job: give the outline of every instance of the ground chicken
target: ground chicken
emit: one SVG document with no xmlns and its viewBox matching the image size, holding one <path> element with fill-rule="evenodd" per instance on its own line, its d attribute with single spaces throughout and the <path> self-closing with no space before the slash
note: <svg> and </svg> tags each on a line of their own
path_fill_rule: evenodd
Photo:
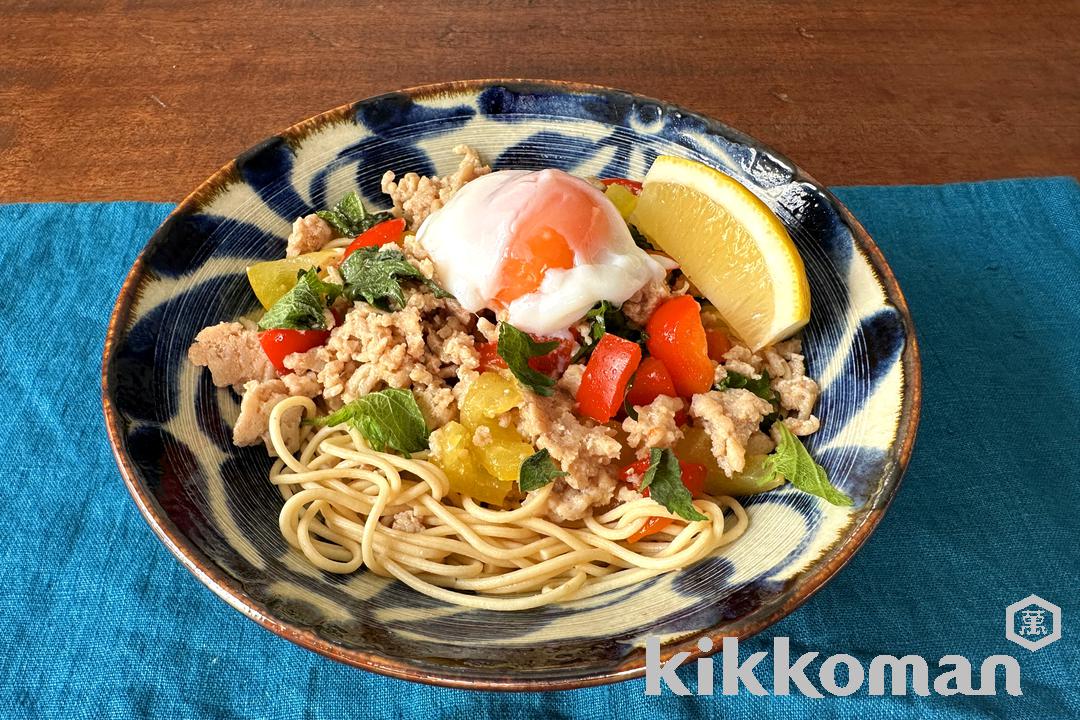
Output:
<svg viewBox="0 0 1080 720">
<path fill-rule="evenodd" d="M 484 317 L 478 317 L 476 324 L 476 329 L 484 338 L 488 342 L 497 342 L 498 336 L 498 329 L 496 324 Z"/>
<path fill-rule="evenodd" d="M 756 431 L 762 419 L 772 411 L 772 405 L 745 389 L 730 389 L 721 391 L 712 391 L 693 396 L 689 413 L 701 422 L 712 443 L 712 451 L 720 467 L 729 477 L 745 467 L 746 446 L 752 433 Z"/>
<path fill-rule="evenodd" d="M 205 328 L 196 335 L 194 342 L 188 351 L 188 356 L 193 365 L 209 367 L 214 385 L 219 387 L 232 386 L 239 392 L 248 381 L 261 381 L 273 379 L 277 374 L 262 348 L 256 331 L 249 329 L 239 322 L 226 322 Z"/>
<path fill-rule="evenodd" d="M 435 278 L 435 267 L 426 250 L 418 240 L 416 234 L 408 234 L 403 237 L 401 249 L 403 253 L 410 262 L 412 264 L 420 270 L 423 275 L 429 279 Z"/>
<path fill-rule="evenodd" d="M 716 369 L 714 379 L 715 384 L 721 383 L 731 371 L 752 378 L 760 378 L 763 372 L 769 372 L 770 386 L 777 396 L 783 413 L 795 413 L 783 421 L 795 435 L 808 435 L 819 430 L 820 420 L 811 413 L 820 395 L 820 388 L 816 381 L 806 375 L 805 359 L 801 352 L 801 342 L 795 338 L 763 349 L 756 353 L 741 345 L 736 345 L 724 355 L 724 363 Z"/>
<path fill-rule="evenodd" d="M 658 306 L 672 296 L 672 292 L 664 278 L 649 282 L 622 304 L 621 311 L 629 320 L 639 325 L 644 326 Z"/>
<path fill-rule="evenodd" d="M 585 368 L 585 364 L 574 364 L 568 366 L 557 382 L 557 386 L 567 392 L 571 396 L 575 398 L 580 387 Z"/>
<path fill-rule="evenodd" d="M 417 228 L 427 216 L 444 206 L 451 196 L 467 182 L 490 172 L 491 168 L 482 163 L 476 151 L 465 145 L 459 145 L 453 148 L 454 153 L 463 156 L 458 168 L 453 174 L 442 177 L 422 177 L 415 173 L 408 173 L 395 183 L 395 172 L 387 171 L 382 178 L 381 185 L 383 192 L 390 196 L 394 204 L 393 212 L 396 216 L 404 217 L 410 230 Z"/>
<path fill-rule="evenodd" d="M 280 378 L 285 386 L 287 391 L 290 396 L 302 396 L 312 398 L 319 396 L 322 392 L 322 385 L 319 383 L 316 375 L 309 373 L 305 374 L 287 373 Z"/>
<path fill-rule="evenodd" d="M 753 432 L 750 436 L 746 444 L 746 455 L 767 455 L 775 448 L 776 444 L 769 435 L 758 430 Z"/>
<path fill-rule="evenodd" d="M 761 377 L 761 371 L 764 366 L 764 361 L 747 347 L 742 345 L 735 345 L 723 355 L 725 369 L 729 372 L 736 372 L 749 378 L 757 379 Z"/>
<path fill-rule="evenodd" d="M 547 449 L 551 456 L 569 475 L 560 479 L 547 513 L 555 520 L 574 520 L 585 516 L 591 506 L 609 504 L 614 492 L 615 481 L 607 466 L 621 455 L 622 448 L 610 427 L 585 422 L 573 412 L 573 398 L 564 391 L 558 389 L 552 397 L 545 397 L 526 392 L 524 403 L 518 411 L 517 429 L 522 436 L 539 449 Z"/>
<path fill-rule="evenodd" d="M 763 350 L 765 365 L 770 374 L 772 388 L 778 395 L 782 409 L 796 414 L 784 419 L 784 423 L 796 435 L 808 435 L 819 430 L 820 420 L 811 413 L 820 395 L 820 388 L 816 381 L 806 375 L 805 359 L 801 352 L 801 344 L 799 340 L 793 339 Z"/>
<path fill-rule="evenodd" d="M 450 306 L 451 301 L 439 299 L 427 292 L 415 292 L 407 297 L 405 308 L 395 312 L 384 312 L 362 302 L 355 303 L 345 316 L 341 325 L 333 330 L 326 345 L 312 352 L 290 355 L 285 364 L 298 372 L 314 373 L 323 390 L 323 398 L 332 410 L 371 392 L 388 387 L 411 389 L 428 423 L 435 428 L 457 418 L 456 387 L 452 390 L 449 380 L 474 374 L 480 359 L 467 323 L 461 320 Z"/>
<path fill-rule="evenodd" d="M 423 531 L 425 527 L 422 521 L 415 511 L 411 509 L 397 513 L 393 516 L 392 529 L 403 532 L 416 533 Z"/>
<path fill-rule="evenodd" d="M 313 252 L 321 249 L 333 238 L 332 227 L 316 214 L 310 214 L 303 217 L 299 217 L 294 221 L 291 232 L 287 240 L 286 257 L 294 257 L 301 254 Z"/>
<path fill-rule="evenodd" d="M 291 395 L 286 385 L 280 378 L 266 381 L 251 381 L 245 384 L 239 415 L 233 429 L 233 443 L 238 446 L 256 445 L 260 441 L 264 442 L 271 455 L 275 455 L 269 434 L 269 419 L 271 412 L 276 404 Z M 294 452 L 299 449 L 300 430 L 303 408 L 297 407 L 290 409 L 283 414 L 281 424 L 283 440 L 290 451 Z"/>
<path fill-rule="evenodd" d="M 617 483 L 614 477 L 608 470 L 601 472 L 587 484 L 583 484 L 581 488 L 574 487 L 571 483 L 571 477 L 560 478 L 555 481 L 553 490 L 548 501 L 547 516 L 557 522 L 579 520 L 591 514 L 594 507 L 610 504 L 614 496 Z"/>
<path fill-rule="evenodd" d="M 472 437 L 472 444 L 478 448 L 482 448 L 491 444 L 493 440 L 490 428 L 481 424 L 475 430 Z"/>
<path fill-rule="evenodd" d="M 675 419 L 676 414 L 685 406 L 681 399 L 665 396 L 659 396 L 649 405 L 633 407 L 638 415 L 638 420 L 628 417 L 623 421 L 622 428 L 627 434 L 627 445 L 637 449 L 639 457 L 647 456 L 650 448 L 670 448 L 682 437 L 682 433 Z"/>
</svg>

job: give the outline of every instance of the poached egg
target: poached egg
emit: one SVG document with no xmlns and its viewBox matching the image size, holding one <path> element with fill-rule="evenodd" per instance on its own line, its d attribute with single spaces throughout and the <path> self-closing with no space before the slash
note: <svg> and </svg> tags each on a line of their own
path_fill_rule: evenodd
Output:
<svg viewBox="0 0 1080 720">
<path fill-rule="evenodd" d="M 664 277 L 665 271 L 656 260 L 636 245 L 618 209 L 594 186 L 561 170 L 549 169 L 537 171 L 507 170 L 490 173 L 468 182 L 440 209 L 425 220 L 416 236 L 434 263 L 440 283 L 470 312 L 490 309 L 519 329 L 538 335 L 561 335 L 602 299 L 620 305 L 650 281 Z"/>
</svg>

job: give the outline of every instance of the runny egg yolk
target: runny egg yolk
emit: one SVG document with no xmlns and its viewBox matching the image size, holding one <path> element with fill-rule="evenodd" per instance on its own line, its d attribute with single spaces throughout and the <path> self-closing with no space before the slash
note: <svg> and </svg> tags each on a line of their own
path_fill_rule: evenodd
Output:
<svg viewBox="0 0 1080 720">
<path fill-rule="evenodd" d="M 509 237 L 503 248 L 503 259 L 496 269 L 496 288 L 493 299 L 505 307 L 514 300 L 539 289 L 549 269 L 570 269 L 578 262 L 591 262 L 598 244 L 605 242 L 611 231 L 607 224 L 608 216 L 599 205 L 607 201 L 582 183 L 566 176 L 552 174 L 544 175 L 539 185 L 541 189 L 521 211 L 510 227 Z"/>
<path fill-rule="evenodd" d="M 553 268 L 570 269 L 574 264 L 574 253 L 565 237 L 549 226 L 544 226 L 535 233 L 523 237 L 519 235 L 513 238 L 506 249 L 506 255 L 498 271 L 499 288 L 493 298 L 503 306 L 507 306 L 514 300 L 539 288 L 547 271 Z"/>
</svg>

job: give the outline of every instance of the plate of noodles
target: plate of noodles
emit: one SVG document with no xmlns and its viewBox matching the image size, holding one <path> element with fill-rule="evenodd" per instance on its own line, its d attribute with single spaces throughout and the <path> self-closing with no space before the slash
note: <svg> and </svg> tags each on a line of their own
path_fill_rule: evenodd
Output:
<svg viewBox="0 0 1080 720">
<path fill-rule="evenodd" d="M 660 636 L 664 655 L 701 652 L 698 639 L 751 635 L 792 611 L 837 571 L 869 536 L 899 486 L 919 421 L 920 375 L 914 331 L 902 294 L 876 245 L 837 199 L 784 157 L 713 119 L 656 100 L 597 86 L 541 81 L 469 81 L 416 88 L 362 100 L 303 122 L 241 154 L 185 198 L 152 237 L 124 282 L 110 325 L 103 361 L 103 400 L 108 431 L 125 483 L 150 526 L 182 563 L 228 603 L 275 633 L 337 660 L 396 677 L 450 686 L 495 689 L 557 689 L 622 680 L 643 673 L 645 638 Z"/>
</svg>

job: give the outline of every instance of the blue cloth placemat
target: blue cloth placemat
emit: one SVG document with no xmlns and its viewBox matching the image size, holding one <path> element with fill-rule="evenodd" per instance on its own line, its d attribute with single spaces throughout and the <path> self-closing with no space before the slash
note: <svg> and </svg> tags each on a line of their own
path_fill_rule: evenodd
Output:
<svg viewBox="0 0 1080 720">
<path fill-rule="evenodd" d="M 555 694 L 507 695 L 446 690 L 387 679 L 327 661 L 272 635 L 225 605 L 188 574 L 154 538 L 125 491 L 105 437 L 99 399 L 100 356 L 106 324 L 122 278 L 146 239 L 171 206 L 140 203 L 15 205 L 0 207 L 4 260 L 0 270 L 2 389 L 0 513 L 0 718 L 151 718 L 555 718 L 844 717 L 1072 717 L 1080 715 L 1080 371 L 1080 190 L 1073 179 L 1045 179 L 929 187 L 849 188 L 838 192 L 881 245 L 910 301 L 922 345 L 925 393 L 918 447 L 900 493 L 876 534 L 840 575 L 793 615 L 743 645 L 743 653 L 770 649 L 773 635 L 790 636 L 792 652 L 850 653 L 867 664 L 875 654 L 920 654 L 933 663 L 946 654 L 963 654 L 975 664 L 996 653 L 1014 654 L 1021 662 L 1023 697 L 869 697 L 865 690 L 849 698 L 644 696 L 644 681 Z M 1063 607 L 1063 640 L 1031 653 L 1004 639 L 1005 607 L 1033 592 Z"/>
</svg>

